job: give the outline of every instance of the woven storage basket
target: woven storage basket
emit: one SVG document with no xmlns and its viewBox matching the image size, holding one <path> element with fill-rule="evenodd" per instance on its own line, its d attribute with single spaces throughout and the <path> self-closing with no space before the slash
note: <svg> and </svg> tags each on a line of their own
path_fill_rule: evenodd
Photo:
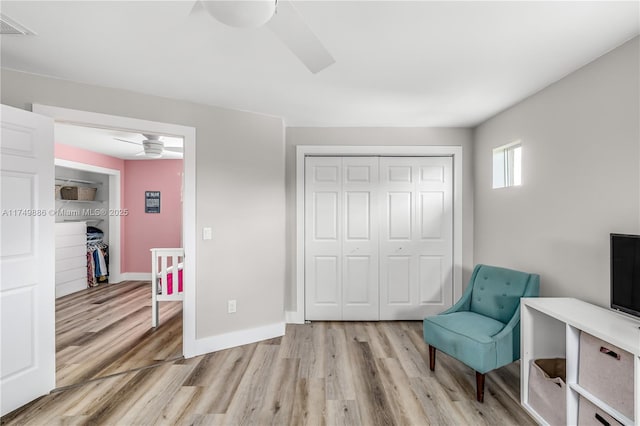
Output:
<svg viewBox="0 0 640 426">
<path fill-rule="evenodd" d="M 530 406 L 539 414 L 552 426 L 561 426 L 566 424 L 566 359 L 562 358 L 555 358 L 553 359 L 538 359 L 531 362 L 529 376 L 529 386 L 528 401 Z"/>
<path fill-rule="evenodd" d="M 578 425 L 583 426 L 604 426 L 602 425 L 618 426 L 622 424 L 586 399 L 582 396 L 580 396 L 579 400 Z"/>
<path fill-rule="evenodd" d="M 92 201 L 94 202 L 97 188 L 89 187 L 65 186 L 60 189 L 62 199 L 67 200 Z"/>
<path fill-rule="evenodd" d="M 633 371 L 634 355 L 601 339 L 582 331 L 580 335 L 578 384 L 591 393 L 627 417 L 633 420 L 634 412 L 634 382 Z"/>
</svg>

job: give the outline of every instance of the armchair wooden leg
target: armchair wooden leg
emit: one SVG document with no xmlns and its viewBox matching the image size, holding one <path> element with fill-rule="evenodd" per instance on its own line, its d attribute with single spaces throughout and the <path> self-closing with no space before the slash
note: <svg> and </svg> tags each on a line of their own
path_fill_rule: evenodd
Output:
<svg viewBox="0 0 640 426">
<path fill-rule="evenodd" d="M 485 374 L 476 371 L 476 372 L 477 397 L 477 401 L 482 403 L 484 398 L 484 390 Z"/>
<path fill-rule="evenodd" d="M 431 371 L 434 371 L 435 369 L 436 352 L 436 348 L 431 345 L 429 345 L 429 367 Z"/>
</svg>

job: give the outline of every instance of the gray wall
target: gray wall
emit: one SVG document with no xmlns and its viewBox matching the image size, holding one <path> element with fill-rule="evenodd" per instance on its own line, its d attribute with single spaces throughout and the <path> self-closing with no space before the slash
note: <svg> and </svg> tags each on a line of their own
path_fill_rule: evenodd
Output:
<svg viewBox="0 0 640 426">
<path fill-rule="evenodd" d="M 196 325 L 198 338 L 276 323 L 284 320 L 283 309 L 285 236 L 284 185 L 284 132 L 282 119 L 145 95 L 125 91 L 80 84 L 11 71 L 2 69 L 1 78 L 1 100 L 3 104 L 30 110 L 35 103 L 196 127 L 197 137 L 197 198 L 196 217 L 198 229 L 197 246 L 196 296 L 197 300 Z M 202 242 L 200 235 L 203 226 L 212 226 L 214 239 Z M 237 314 L 227 315 L 227 299 L 237 299 Z"/>
<path fill-rule="evenodd" d="M 287 276 L 285 296 L 285 310 L 296 310 L 296 181 L 296 145 L 322 145 L 375 146 L 393 145 L 404 146 L 427 145 L 458 146 L 463 147 L 463 222 L 462 226 L 463 252 L 463 287 L 468 282 L 473 265 L 473 183 L 472 160 L 472 133 L 471 129 L 455 128 L 317 128 L 289 127 L 286 133 L 286 181 L 287 223 Z"/>
<path fill-rule="evenodd" d="M 640 155 L 639 40 L 635 39 L 623 45 L 479 126 L 475 132 L 474 162 L 475 170 L 475 225 L 474 254 L 476 262 L 494 264 L 541 273 L 541 295 L 575 297 L 604 306 L 609 306 L 609 232 L 640 233 Z M 492 190 L 492 149 L 521 138 L 523 149 L 523 186 Z"/>
</svg>

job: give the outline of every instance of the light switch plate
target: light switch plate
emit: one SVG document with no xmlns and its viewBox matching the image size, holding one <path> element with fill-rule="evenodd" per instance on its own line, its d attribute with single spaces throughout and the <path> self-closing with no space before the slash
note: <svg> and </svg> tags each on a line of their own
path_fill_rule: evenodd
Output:
<svg viewBox="0 0 640 426">
<path fill-rule="evenodd" d="M 211 240 L 212 238 L 212 228 L 208 227 L 204 227 L 206 228 L 203 228 L 203 237 L 202 235 L 203 240 Z"/>
</svg>

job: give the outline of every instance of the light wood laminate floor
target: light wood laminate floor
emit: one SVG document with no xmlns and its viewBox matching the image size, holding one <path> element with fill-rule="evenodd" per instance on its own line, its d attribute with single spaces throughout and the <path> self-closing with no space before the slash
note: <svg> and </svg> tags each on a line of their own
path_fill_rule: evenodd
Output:
<svg viewBox="0 0 640 426">
<path fill-rule="evenodd" d="M 435 373 L 428 369 L 428 348 L 422 338 L 422 322 L 315 322 L 303 325 L 288 325 L 284 337 L 238 347 L 188 359 L 166 362 L 156 366 L 92 382 L 48 395 L 4 417 L 2 424 L 122 424 L 302 425 L 535 425 L 519 404 L 519 365 L 515 363 L 487 374 L 484 405 L 475 401 L 475 375 L 472 369 L 439 352 Z"/>
<path fill-rule="evenodd" d="M 156 364 L 163 361 L 180 358 L 182 354 L 182 302 L 160 302 L 160 326 L 154 329 L 151 326 L 151 285 L 149 281 L 127 281 L 123 283 L 102 285 L 77 292 L 56 300 L 56 384 L 58 388 L 85 382 L 89 380 Z"/>
</svg>

